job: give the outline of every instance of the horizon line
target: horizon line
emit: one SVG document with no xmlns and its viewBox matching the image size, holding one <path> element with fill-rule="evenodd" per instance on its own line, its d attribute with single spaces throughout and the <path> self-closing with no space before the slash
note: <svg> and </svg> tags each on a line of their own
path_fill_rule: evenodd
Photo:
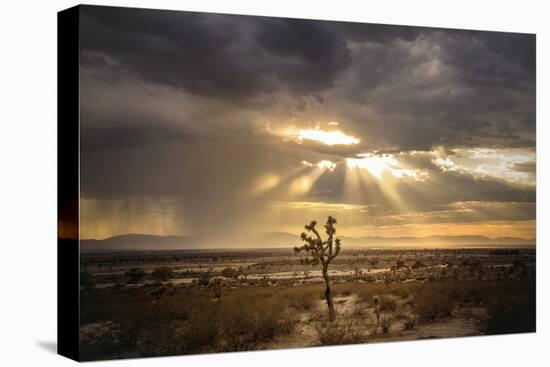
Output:
<svg viewBox="0 0 550 367">
<path fill-rule="evenodd" d="M 512 236 L 491 237 L 484 235 L 472 235 L 464 234 L 462 235 L 437 235 L 415 236 L 394 236 L 396 237 L 373 235 L 367 235 L 359 237 L 349 236 L 336 236 L 342 238 L 346 238 L 356 240 L 360 240 L 366 238 L 395 239 L 402 239 L 406 238 L 413 239 L 422 239 L 434 237 L 448 237 L 452 238 L 463 237 L 483 237 L 490 240 L 494 240 L 510 238 L 527 241 L 536 241 L 536 237 L 532 238 L 528 238 Z M 172 237 L 180 237 L 182 238 L 196 236 L 200 237 L 202 235 L 199 235 L 166 234 L 166 235 L 147 233 L 142 233 L 128 232 L 130 233 L 118 234 L 103 238 L 78 238 L 79 241 L 102 241 L 118 237 L 129 236 L 152 236 L 165 238 Z M 283 235 L 296 236 L 299 240 L 300 236 L 287 232 L 278 232 L 267 232 L 255 235 L 283 234 Z"/>
</svg>

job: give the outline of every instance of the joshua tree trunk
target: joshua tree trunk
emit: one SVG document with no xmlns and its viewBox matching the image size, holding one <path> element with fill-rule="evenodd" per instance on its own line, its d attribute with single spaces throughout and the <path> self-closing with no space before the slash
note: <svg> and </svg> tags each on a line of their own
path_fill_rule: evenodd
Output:
<svg viewBox="0 0 550 367">
<path fill-rule="evenodd" d="M 329 321 L 335 321 L 336 318 L 334 306 L 332 295 L 330 277 L 329 279 L 328 272 L 328 266 L 324 266 L 326 267 L 323 267 L 323 275 L 325 282 L 326 285 L 325 296 L 327 303 L 329 311 Z"/>
</svg>

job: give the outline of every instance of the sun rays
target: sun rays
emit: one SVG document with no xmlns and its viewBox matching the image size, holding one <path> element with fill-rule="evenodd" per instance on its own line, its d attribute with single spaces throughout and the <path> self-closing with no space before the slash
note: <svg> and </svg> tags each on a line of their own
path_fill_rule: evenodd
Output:
<svg viewBox="0 0 550 367">
<path fill-rule="evenodd" d="M 281 179 L 280 177 L 274 174 L 264 174 L 266 175 L 259 176 L 254 182 L 253 186 L 251 190 L 251 195 L 256 196 L 260 195 L 274 188 L 280 183 Z"/>
<path fill-rule="evenodd" d="M 357 236 L 422 236 L 447 232 L 452 234 L 483 233 L 497 237 L 499 230 L 514 234 L 524 234 L 526 239 L 533 226 L 528 220 L 533 209 L 528 205 L 520 206 L 517 202 L 513 208 L 497 202 L 455 202 L 442 206 L 437 203 L 449 190 L 455 191 L 461 188 L 440 182 L 434 173 L 418 165 L 412 165 L 407 158 L 397 154 L 371 152 L 359 154 L 346 158 L 331 159 L 330 155 L 317 155 L 324 159 L 297 161 L 293 169 L 287 172 L 265 172 L 252 182 L 251 195 L 264 203 L 266 210 L 264 214 L 271 222 L 286 226 L 292 217 L 297 220 L 304 215 L 329 214 L 346 218 L 347 232 Z M 273 202 L 286 203 L 285 210 L 272 210 Z M 510 217 L 510 213 L 520 213 L 521 217 Z M 511 225 L 515 219 L 517 226 L 517 232 Z M 475 225 L 482 225 L 479 230 L 474 231 Z M 288 203 L 297 204 L 291 207 Z"/>
<path fill-rule="evenodd" d="M 335 170 L 339 167 L 345 171 L 342 176 L 343 195 L 342 199 L 348 202 L 362 202 L 367 197 L 379 197 L 398 210 L 406 208 L 405 200 L 398 193 L 397 185 L 401 182 L 423 180 L 423 175 L 419 171 L 402 167 L 399 161 L 391 155 L 379 155 L 372 153 L 359 154 L 356 158 L 347 158 L 338 162 L 325 159 L 321 160 L 316 163 L 304 160 L 300 162 L 301 167 L 283 175 L 278 175 L 274 173 L 267 173 L 257 177 L 254 181 L 250 190 L 251 195 L 257 197 L 279 189 L 281 186 L 286 187 L 286 193 L 293 197 L 307 195 L 315 186 L 321 177 L 325 174 L 336 174 Z"/>
<path fill-rule="evenodd" d="M 317 181 L 329 168 L 325 168 L 318 165 L 313 166 L 315 167 L 308 167 L 307 172 L 300 176 L 294 179 L 290 184 L 288 190 L 288 194 L 292 196 L 299 196 L 307 194 L 314 186 Z"/>
</svg>

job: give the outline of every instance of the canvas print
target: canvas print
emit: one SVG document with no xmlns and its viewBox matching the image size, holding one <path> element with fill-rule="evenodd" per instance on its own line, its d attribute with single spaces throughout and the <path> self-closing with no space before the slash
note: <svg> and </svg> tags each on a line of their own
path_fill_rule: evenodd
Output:
<svg viewBox="0 0 550 367">
<path fill-rule="evenodd" d="M 79 6 L 78 25 L 79 145 L 78 228 L 62 229 L 59 237 L 79 239 L 79 359 L 92 360 L 292 348 L 535 332 L 536 235 L 535 35 L 529 34 L 128 8 Z"/>
</svg>

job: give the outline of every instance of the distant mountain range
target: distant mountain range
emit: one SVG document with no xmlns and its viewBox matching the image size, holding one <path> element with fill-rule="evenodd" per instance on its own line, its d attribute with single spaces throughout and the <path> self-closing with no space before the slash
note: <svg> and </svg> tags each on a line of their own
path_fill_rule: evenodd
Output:
<svg viewBox="0 0 550 367">
<path fill-rule="evenodd" d="M 414 237 L 381 237 L 375 236 L 356 238 L 342 238 L 342 241 L 346 240 L 350 246 L 381 247 L 385 247 L 430 246 L 434 246 L 438 245 L 455 247 L 466 246 L 508 246 L 531 245 L 535 244 L 535 239 L 525 239 L 513 237 L 501 237 L 493 239 L 483 236 L 462 235 L 458 236 L 440 236 Z"/>
<path fill-rule="evenodd" d="M 301 244 L 299 236 L 281 232 L 273 232 L 250 237 L 245 241 L 241 241 L 237 244 L 225 242 L 223 238 L 215 237 L 210 238 L 193 236 L 166 236 L 135 234 L 120 235 L 101 240 L 87 239 L 80 241 L 81 251 L 86 252 L 132 250 L 174 250 L 220 248 L 273 248 L 292 247 Z M 513 237 L 504 237 L 493 239 L 483 236 L 439 236 L 417 237 L 386 237 L 372 236 L 357 238 L 339 236 L 342 240 L 343 245 L 355 248 L 384 247 L 417 247 L 446 246 L 455 247 L 480 246 L 511 246 L 534 245 L 536 239 L 524 239 Z"/>
</svg>

